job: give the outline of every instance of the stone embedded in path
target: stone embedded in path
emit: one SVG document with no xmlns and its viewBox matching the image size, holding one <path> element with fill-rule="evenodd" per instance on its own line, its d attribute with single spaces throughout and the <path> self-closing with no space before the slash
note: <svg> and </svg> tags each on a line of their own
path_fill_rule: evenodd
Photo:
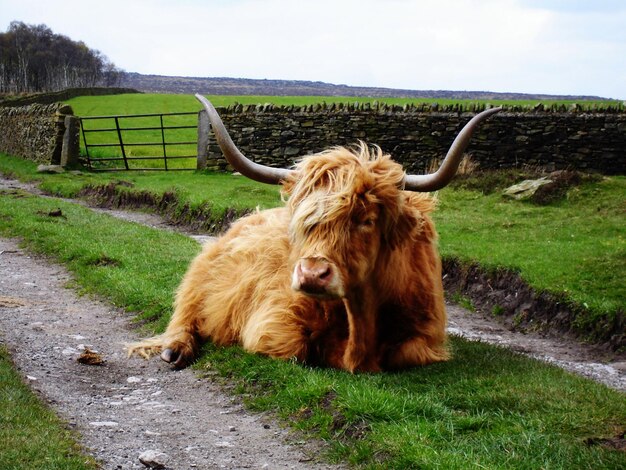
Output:
<svg viewBox="0 0 626 470">
<path fill-rule="evenodd" d="M 213 444 L 217 447 L 221 448 L 225 448 L 236 447 L 231 442 L 222 440 L 223 441 L 218 441 Z"/>
<path fill-rule="evenodd" d="M 165 469 L 169 456 L 159 450 L 148 450 L 139 455 L 139 459 L 142 464 L 149 468 L 154 469 Z"/>
<path fill-rule="evenodd" d="M 114 421 L 95 421 L 88 423 L 92 426 L 97 427 L 115 427 L 119 425 L 120 424 Z"/>
</svg>

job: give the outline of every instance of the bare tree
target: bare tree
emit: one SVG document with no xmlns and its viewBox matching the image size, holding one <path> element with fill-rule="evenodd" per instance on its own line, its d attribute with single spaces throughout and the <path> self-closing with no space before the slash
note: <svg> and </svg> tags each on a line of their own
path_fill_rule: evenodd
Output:
<svg viewBox="0 0 626 470">
<path fill-rule="evenodd" d="M 82 41 L 74 41 L 66 36 L 53 33 L 46 25 L 28 25 L 22 22 L 15 21 L 10 23 L 7 33 L 0 33 L 0 92 L 7 93 L 54 91 L 72 87 L 114 86 L 119 84 L 124 72 L 99 51 L 91 49 Z"/>
</svg>

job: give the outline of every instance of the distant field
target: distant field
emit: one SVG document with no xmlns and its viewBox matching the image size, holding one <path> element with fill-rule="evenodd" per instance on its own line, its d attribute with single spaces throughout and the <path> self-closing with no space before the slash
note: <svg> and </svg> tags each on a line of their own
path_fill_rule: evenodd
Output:
<svg viewBox="0 0 626 470">
<path fill-rule="evenodd" d="M 139 114 L 173 112 L 199 111 L 202 107 L 192 95 L 162 94 L 125 94 L 123 95 L 95 96 L 76 97 L 66 102 L 73 107 L 75 113 L 80 116 L 88 116 L 126 114 Z M 454 104 L 468 104 L 482 102 L 487 102 L 494 105 L 509 105 L 524 106 L 537 104 L 538 100 L 480 100 L 422 99 L 396 98 L 377 98 L 322 96 L 222 96 L 210 95 L 206 97 L 217 107 L 231 105 L 235 103 L 246 104 L 260 104 L 271 103 L 277 105 L 307 105 L 319 103 L 372 103 L 376 102 L 400 105 L 425 103 Z M 584 101 L 584 106 L 617 106 L 616 101 Z M 547 100 L 541 102 L 547 107 L 553 104 L 562 104 L 569 105 L 575 103 L 575 100 Z"/>
</svg>

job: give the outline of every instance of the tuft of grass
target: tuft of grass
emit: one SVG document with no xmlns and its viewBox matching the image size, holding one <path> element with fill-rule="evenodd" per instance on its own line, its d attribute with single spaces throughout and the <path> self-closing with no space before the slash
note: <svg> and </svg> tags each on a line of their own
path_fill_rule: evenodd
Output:
<svg viewBox="0 0 626 470">
<path fill-rule="evenodd" d="M 476 309 L 472 302 L 472 299 L 457 292 L 451 295 L 451 301 L 469 311 L 474 312 L 476 311 Z"/>
<path fill-rule="evenodd" d="M 15 370 L 6 348 L 0 344 L 0 443 L 0 468 L 26 470 L 53 469 L 84 470 L 99 468 L 91 457 L 86 456 L 76 444 L 76 436 L 65 428 L 60 421 L 23 382 Z"/>
<path fill-rule="evenodd" d="M 504 314 L 505 310 L 502 306 L 498 305 L 495 305 L 492 309 L 491 314 L 494 316 L 500 316 Z"/>
<path fill-rule="evenodd" d="M 493 346 L 452 338 L 453 361 L 397 373 L 356 375 L 248 354 L 238 347 L 219 348 L 207 343 L 195 367 L 213 377 L 216 372 L 227 380 L 253 409 L 273 412 L 309 436 L 326 440 L 330 459 L 370 468 L 466 468 L 477 465 L 489 468 L 622 468 L 626 462 L 625 454 L 600 444 L 624 432 L 626 401 L 623 394 L 553 367 Z M 137 312 L 140 318 L 149 319 L 153 330 L 161 331 L 169 319 L 172 293 L 199 247 L 185 237 L 117 220 L 73 204 L 14 192 L 0 194 L 0 232 L 4 236 L 20 237 L 29 248 L 47 254 L 66 264 L 83 290 L 106 297 L 118 306 Z M 59 207 L 67 218 L 52 218 L 45 215 Z"/>
</svg>

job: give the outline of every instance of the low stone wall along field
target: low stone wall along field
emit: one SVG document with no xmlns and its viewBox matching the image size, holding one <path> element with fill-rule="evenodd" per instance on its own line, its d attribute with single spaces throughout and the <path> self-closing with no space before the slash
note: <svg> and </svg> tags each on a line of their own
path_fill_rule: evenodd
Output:
<svg viewBox="0 0 626 470">
<path fill-rule="evenodd" d="M 351 145 L 361 140 L 378 145 L 403 165 L 408 172 L 421 173 L 427 170 L 433 161 L 442 159 L 458 132 L 471 117 L 482 109 L 454 111 L 420 106 L 364 106 L 322 105 L 298 107 L 290 106 L 239 106 L 217 109 L 233 139 L 245 154 L 259 163 L 279 167 L 289 167 L 298 157 L 337 145 Z M 527 165 L 543 167 L 548 170 L 569 169 L 600 172 L 606 174 L 626 174 L 626 112 L 582 112 L 562 110 L 544 110 L 539 108 L 521 111 L 506 109 L 483 124 L 473 137 L 467 151 L 482 169 L 518 168 Z M 208 168 L 224 169 L 226 164 L 217 145 L 213 141 L 209 143 Z"/>
</svg>

